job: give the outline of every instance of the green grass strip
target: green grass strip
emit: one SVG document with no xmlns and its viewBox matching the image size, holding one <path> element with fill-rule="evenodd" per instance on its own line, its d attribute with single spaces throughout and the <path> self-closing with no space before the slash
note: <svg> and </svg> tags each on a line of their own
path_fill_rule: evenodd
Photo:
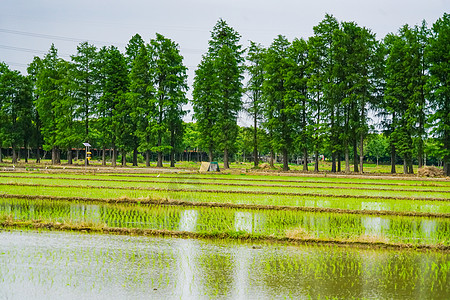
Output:
<svg viewBox="0 0 450 300">
<path fill-rule="evenodd" d="M 192 232 L 150 229 L 128 228 L 121 228 L 98 225 L 86 224 L 70 224 L 55 222 L 25 221 L 6 219 L 0 223 L 0 227 L 7 228 L 19 228 L 39 230 L 47 230 L 72 231 L 88 233 L 115 234 L 141 236 L 158 236 L 182 238 L 209 239 L 228 239 L 257 242 L 268 242 L 303 245 L 325 245 L 348 246 L 378 248 L 400 249 L 431 250 L 445 252 L 450 251 L 450 246 L 442 245 L 430 245 L 397 243 L 393 243 L 378 241 L 363 241 L 343 239 L 307 238 L 300 238 L 278 237 L 251 234 L 239 232 L 231 233 L 203 232 L 196 233 Z"/>
<path fill-rule="evenodd" d="M 35 199 L 57 201 L 77 201 L 94 202 L 118 204 L 156 205 L 173 205 L 191 207 L 210 207 L 229 208 L 240 209 L 263 210 L 287 210 L 292 211 L 315 212 L 364 215 L 375 216 L 381 215 L 392 216 L 427 217 L 450 218 L 450 213 L 415 212 L 401 211 L 371 210 L 358 210 L 318 207 L 291 206 L 271 205 L 264 205 L 254 204 L 207 202 L 196 202 L 159 198 L 140 198 L 132 199 L 124 197 L 116 198 L 102 198 L 80 197 L 47 196 L 41 195 L 2 194 L 0 193 L 0 198 L 19 199 L 26 199 L 31 200 Z"/>
<path fill-rule="evenodd" d="M 18 183 L 10 182 L 8 183 L 0 183 L 0 186 L 15 186 L 42 187 L 65 188 L 103 189 L 118 190 L 131 190 L 154 191 L 179 193 L 180 192 L 205 193 L 240 194 L 267 195 L 292 196 L 326 197 L 331 198 L 345 198 L 368 199 L 393 200 L 407 200 L 438 201 L 450 202 L 450 198 L 428 197 L 400 197 L 376 195 L 362 195 L 332 194 L 310 193 L 281 192 L 279 191 L 259 191 L 237 190 L 225 190 L 203 189 L 170 188 L 144 187 L 117 186 L 111 187 L 113 186 L 75 185 L 42 184 L 30 183 Z"/>
</svg>

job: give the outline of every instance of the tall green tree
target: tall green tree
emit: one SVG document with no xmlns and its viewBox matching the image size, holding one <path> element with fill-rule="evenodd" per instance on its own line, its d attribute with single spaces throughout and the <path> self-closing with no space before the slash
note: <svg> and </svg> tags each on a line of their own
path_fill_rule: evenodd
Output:
<svg viewBox="0 0 450 300">
<path fill-rule="evenodd" d="M 219 113 L 216 106 L 213 101 L 215 93 L 215 86 L 213 77 L 216 76 L 211 57 L 203 55 L 202 60 L 196 70 L 193 86 L 193 97 L 192 102 L 194 113 L 193 117 L 196 121 L 198 131 L 201 133 L 199 136 L 201 147 L 208 150 L 208 158 L 211 163 L 213 160 L 213 153 L 215 149 L 215 135 L 213 131 L 216 125 L 216 115 Z"/>
<path fill-rule="evenodd" d="M 194 117 L 197 121 L 204 123 L 201 119 L 208 114 L 202 111 L 207 106 L 201 106 L 201 98 L 211 101 L 213 115 L 215 119 L 213 130 L 215 137 L 214 143 L 224 154 L 224 169 L 229 168 L 229 152 L 234 148 L 238 131 L 237 120 L 238 114 L 241 110 L 243 105 L 242 101 L 243 87 L 242 83 L 244 67 L 243 64 L 244 59 L 242 47 L 239 43 L 240 35 L 223 20 L 221 18 L 213 28 L 207 54 L 204 55 L 201 63 L 198 69 L 209 68 L 206 70 L 201 70 L 196 74 L 193 97 Z M 194 90 L 200 86 L 205 86 L 208 92 L 205 99 L 205 94 Z M 199 126 L 199 130 L 203 130 L 204 126 Z M 211 130 L 211 128 L 205 128 L 205 130 Z M 207 134 L 205 131 L 201 134 Z"/>
<path fill-rule="evenodd" d="M 312 46 L 314 50 L 313 57 L 313 67 L 319 68 L 313 72 L 313 79 L 310 83 L 314 85 L 315 92 L 319 86 L 321 90 L 320 94 L 315 94 L 321 98 L 320 108 L 324 114 L 326 125 L 325 137 L 328 143 L 328 147 L 332 157 L 332 172 L 337 172 L 337 154 L 340 150 L 340 134 L 341 130 L 340 113 L 342 95 L 337 91 L 341 83 L 337 81 L 342 79 L 338 76 L 337 55 L 337 34 L 340 29 L 337 19 L 327 13 L 325 17 L 317 26 L 313 27 L 314 35 L 311 39 Z"/>
<path fill-rule="evenodd" d="M 54 115 L 56 115 L 55 132 L 58 149 L 67 151 L 68 164 L 72 164 L 72 148 L 80 145 L 83 141 L 85 137 L 83 133 L 86 123 L 84 121 L 79 121 L 77 117 L 77 113 L 80 107 L 73 84 L 74 80 L 74 65 L 66 61 L 62 61 L 60 68 L 60 72 L 64 75 L 59 81 L 61 90 L 60 91 L 60 96 L 57 101 L 53 102 Z"/>
<path fill-rule="evenodd" d="M 18 150 L 20 146 L 28 147 L 29 138 L 31 129 L 32 103 L 32 89 L 30 80 L 26 77 L 22 75 L 17 71 L 12 71 L 5 63 L 0 63 L 0 137 L 3 145 L 12 148 L 12 163 L 16 164 L 18 160 Z"/>
<path fill-rule="evenodd" d="M 355 166 L 359 165 L 359 171 L 363 173 L 364 144 L 364 140 L 368 130 L 368 119 L 367 114 L 369 107 L 375 105 L 376 89 L 376 83 L 377 53 L 378 44 L 373 33 L 367 29 L 359 26 L 352 22 L 344 22 L 342 25 L 342 42 L 338 42 L 340 47 L 346 50 L 339 55 L 344 58 L 342 61 L 344 76 L 342 80 L 343 86 L 341 90 L 344 104 L 344 112 L 346 118 L 344 131 L 346 135 L 345 141 L 352 137 L 353 138 Z M 345 142 L 344 147 L 346 162 L 346 171 L 349 171 L 348 152 L 348 148 Z M 356 159 L 357 156 L 356 145 L 359 144 L 359 163 Z"/>
<path fill-rule="evenodd" d="M 163 167 L 163 153 L 169 151 L 171 158 L 171 166 L 174 167 L 175 159 L 175 152 L 177 147 L 181 146 L 183 132 L 182 119 L 185 113 L 183 107 L 187 102 L 186 94 L 187 86 L 187 77 L 186 72 L 187 68 L 183 64 L 183 58 L 180 53 L 178 44 L 158 33 L 155 39 L 151 39 L 149 50 L 151 70 L 153 79 L 154 93 L 156 108 L 156 120 L 154 128 L 154 132 L 156 139 L 156 146 L 152 149 L 158 153 L 157 167 Z M 167 138 L 168 142 L 164 142 L 167 133 Z"/>
<path fill-rule="evenodd" d="M 308 54 L 308 46 L 306 41 L 302 39 L 295 39 L 288 49 L 288 66 L 286 76 L 287 97 L 294 101 L 295 105 L 294 109 L 297 110 L 297 116 L 292 120 L 297 122 L 294 130 L 295 137 L 294 142 L 298 145 L 298 149 L 303 155 L 303 170 L 308 171 L 308 158 L 309 160 L 308 150 L 310 147 L 312 130 L 311 123 L 311 107 L 307 84 L 309 75 L 308 72 L 309 67 Z"/>
<path fill-rule="evenodd" d="M 259 163 L 258 144 L 258 125 L 263 116 L 263 93 L 264 71 L 264 60 L 265 50 L 261 45 L 251 41 L 248 51 L 247 49 L 247 65 L 246 69 L 249 77 L 245 91 L 248 101 L 245 108 L 247 113 L 253 118 L 253 152 L 254 166 L 257 167 Z"/>
<path fill-rule="evenodd" d="M 30 81 L 32 88 L 32 102 L 33 100 L 32 107 L 32 126 L 31 135 L 32 143 L 36 149 L 36 163 L 39 163 L 41 158 L 40 150 L 42 146 L 43 142 L 41 131 L 41 125 L 42 123 L 37 109 L 35 104 L 38 100 L 39 96 L 36 85 L 37 77 L 42 67 L 42 61 L 40 57 L 35 56 L 32 62 L 28 65 L 27 70 Z"/>
<path fill-rule="evenodd" d="M 36 91 L 39 96 L 36 100 L 35 104 L 41 120 L 42 124 L 41 130 L 44 142 L 43 146 L 44 150 L 51 150 L 52 154 L 52 164 L 60 164 L 60 153 L 61 147 L 64 143 L 61 140 L 61 136 L 60 132 L 64 127 L 60 126 L 66 117 L 74 117 L 68 115 L 74 113 L 61 108 L 65 101 L 70 101 L 70 97 L 67 96 L 69 80 L 69 67 L 67 62 L 58 57 L 57 51 L 56 47 L 52 44 L 49 51 L 42 61 L 42 65 L 37 75 L 36 86 Z"/>
<path fill-rule="evenodd" d="M 293 149 L 293 141 L 294 143 L 299 108 L 296 99 L 290 93 L 290 88 L 286 82 L 290 65 L 289 48 L 291 45 L 287 39 L 283 36 L 279 35 L 273 42 L 267 51 L 265 62 L 265 78 L 264 85 L 266 122 L 266 126 L 272 133 L 271 145 L 277 151 L 281 152 L 283 159 L 283 171 L 289 170 L 288 164 L 289 154 Z"/>
<path fill-rule="evenodd" d="M 143 124 L 142 118 L 145 118 L 145 114 L 141 114 L 143 105 L 144 107 L 146 103 L 144 98 L 148 97 L 147 86 L 142 86 L 146 83 L 150 84 L 149 67 L 150 69 L 148 54 L 146 50 L 146 46 L 140 35 L 136 34 L 130 39 L 125 52 L 129 71 L 130 69 L 129 78 L 130 88 L 126 98 L 127 106 L 125 110 L 127 111 L 127 126 L 128 130 L 127 141 L 127 146 L 133 150 L 132 162 L 133 166 L 137 166 L 138 147 L 140 146 L 140 135 Z M 146 159 L 146 164 L 149 165 L 149 160 Z"/>
<path fill-rule="evenodd" d="M 146 167 L 150 167 L 150 151 L 153 146 L 154 141 L 153 134 L 153 126 L 155 125 L 156 115 L 156 100 L 154 96 L 153 78 L 151 74 L 150 63 L 147 46 L 142 42 L 138 53 L 132 62 L 132 67 L 129 76 L 130 84 L 128 98 L 132 108 L 130 115 L 133 118 L 136 125 L 135 132 L 136 137 L 139 139 L 139 150 L 145 152 Z M 137 158 L 134 151 L 133 158 L 133 164 L 137 164 Z"/>
<path fill-rule="evenodd" d="M 319 172 L 319 153 L 323 150 L 327 129 L 326 123 L 327 119 L 326 106 L 323 99 L 324 95 L 323 89 L 324 83 L 323 79 L 326 70 L 324 57 L 325 55 L 325 50 L 322 44 L 322 40 L 320 36 L 314 35 L 308 39 L 308 59 L 309 67 L 307 71 L 309 75 L 307 83 L 310 96 L 311 122 L 312 132 L 311 136 L 312 150 L 314 154 L 314 172 Z"/>
<path fill-rule="evenodd" d="M 399 31 L 398 35 L 391 34 L 386 37 L 385 42 L 388 48 L 389 53 L 386 61 L 386 109 L 392 112 L 391 131 L 390 138 L 393 145 L 404 161 L 404 173 L 413 173 L 414 140 L 418 144 L 419 152 L 419 160 L 423 161 L 423 147 L 424 125 L 426 103 L 425 88 L 427 81 L 427 68 L 425 64 L 425 42 L 427 34 L 425 26 L 412 28 L 405 24 Z"/>
<path fill-rule="evenodd" d="M 449 76 L 450 72 L 450 15 L 446 13 L 432 25 L 432 28 L 429 50 L 429 57 L 431 80 L 430 84 L 432 92 L 432 97 L 431 106 L 433 110 L 430 120 L 433 125 L 433 133 L 440 143 L 440 153 L 443 159 L 444 169 L 445 176 L 450 176 L 450 80 Z"/>
<path fill-rule="evenodd" d="M 77 103 L 76 116 L 82 120 L 84 124 L 84 135 L 82 139 L 87 142 L 92 142 L 92 138 L 90 135 L 90 120 L 94 117 L 98 99 L 100 92 L 99 67 L 99 59 L 97 50 L 95 46 L 91 45 L 87 42 L 83 42 L 77 46 L 77 54 L 72 56 L 71 57 L 73 63 L 72 88 L 74 97 Z"/>
<path fill-rule="evenodd" d="M 112 166 L 115 168 L 118 156 L 117 154 L 118 146 L 124 148 L 126 140 L 126 120 L 128 111 L 126 109 L 126 94 L 128 90 L 128 71 L 124 55 L 114 46 L 105 47 L 100 50 L 100 58 L 101 66 L 100 75 L 102 90 L 102 94 L 98 102 L 97 110 L 99 119 L 97 123 L 103 149 L 109 145 L 112 149 Z"/>
</svg>

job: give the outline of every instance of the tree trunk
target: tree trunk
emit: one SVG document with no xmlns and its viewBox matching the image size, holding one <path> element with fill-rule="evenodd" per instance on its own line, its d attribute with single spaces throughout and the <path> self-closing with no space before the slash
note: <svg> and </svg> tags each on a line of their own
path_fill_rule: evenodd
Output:
<svg viewBox="0 0 450 300">
<path fill-rule="evenodd" d="M 348 144 L 346 144 L 345 147 L 345 173 L 350 173 L 349 155 L 349 153 Z"/>
<path fill-rule="evenodd" d="M 211 146 L 208 150 L 208 156 L 209 162 L 212 162 L 213 160 L 213 153 L 212 148 Z"/>
<path fill-rule="evenodd" d="M 274 153 L 272 149 L 270 152 L 270 158 L 269 163 L 271 168 L 274 168 Z"/>
<path fill-rule="evenodd" d="M 421 137 L 420 138 L 418 145 L 418 168 L 422 168 L 423 166 L 424 154 L 423 145 L 423 141 Z"/>
<path fill-rule="evenodd" d="M 3 156 L 2 151 L 2 147 L 0 147 L 0 163 L 3 163 Z"/>
<path fill-rule="evenodd" d="M 315 152 L 315 159 L 314 172 L 319 172 L 319 155 L 317 149 Z"/>
<path fill-rule="evenodd" d="M 308 171 L 308 151 L 306 147 L 303 150 L 303 160 L 304 158 L 303 165 L 303 171 Z"/>
<path fill-rule="evenodd" d="M 158 167 L 162 168 L 163 166 L 163 154 L 160 150 L 158 153 L 157 151 L 157 167 Z"/>
<path fill-rule="evenodd" d="M 138 166 L 137 157 L 138 153 L 137 148 L 136 146 L 133 150 L 133 166 Z"/>
<path fill-rule="evenodd" d="M 12 151 L 12 162 L 13 164 L 17 164 L 17 152 L 13 144 Z"/>
<path fill-rule="evenodd" d="M 40 152 L 39 145 L 36 150 L 36 163 L 40 163 L 40 158 L 41 160 L 40 156 Z"/>
<path fill-rule="evenodd" d="M 446 176 L 450 176 L 450 162 L 446 161 L 444 161 L 443 169 L 445 177 Z"/>
<path fill-rule="evenodd" d="M 117 149 L 115 145 L 113 143 L 112 148 L 112 167 L 116 167 L 117 163 Z"/>
<path fill-rule="evenodd" d="M 254 167 L 258 167 L 259 163 L 258 151 L 257 144 L 257 117 L 255 112 L 254 121 L 254 147 L 253 151 L 254 163 Z"/>
<path fill-rule="evenodd" d="M 363 153 L 364 147 L 363 149 L 364 145 L 364 137 L 362 133 L 361 132 L 360 139 L 360 153 L 359 157 L 360 161 L 360 172 L 362 175 L 363 171 L 363 167 L 364 151 Z"/>
<path fill-rule="evenodd" d="M 127 162 L 126 161 L 126 156 L 127 154 L 125 150 L 123 150 L 121 151 L 122 155 L 121 164 L 122 166 L 126 166 Z"/>
<path fill-rule="evenodd" d="M 412 159 L 412 157 L 409 157 L 408 160 L 408 173 L 410 174 L 414 174 L 413 164 Z"/>
<path fill-rule="evenodd" d="M 56 149 L 54 146 L 52 149 L 52 165 L 56 164 Z"/>
<path fill-rule="evenodd" d="M 288 161 L 288 153 L 287 149 L 283 149 L 282 153 L 283 157 L 283 171 L 287 171 L 289 170 Z"/>
<path fill-rule="evenodd" d="M 391 147 L 391 174 L 395 174 L 396 172 L 396 154 L 395 145 L 392 144 Z"/>
<path fill-rule="evenodd" d="M 150 167 L 150 154 L 148 149 L 145 153 L 146 167 Z"/>
<path fill-rule="evenodd" d="M 331 172 L 336 172 L 336 154 L 333 150 L 332 155 L 332 163 Z"/>
<path fill-rule="evenodd" d="M 224 152 L 224 169 L 229 169 L 229 162 L 228 153 L 228 149 L 229 148 L 225 147 Z"/>
<path fill-rule="evenodd" d="M 339 151 L 337 154 L 337 172 L 341 172 L 341 154 Z"/>
<path fill-rule="evenodd" d="M 73 164 L 72 157 L 72 150 L 70 147 L 67 151 L 67 155 L 68 165 L 72 165 Z"/>
<path fill-rule="evenodd" d="M 357 146 L 356 137 L 353 141 L 353 160 L 354 168 L 354 172 L 359 172 L 358 163 L 359 165 L 358 156 Z"/>
<path fill-rule="evenodd" d="M 403 160 L 403 173 L 406 174 L 408 173 L 407 162 L 405 157 Z"/>
<path fill-rule="evenodd" d="M 170 167 L 175 167 L 175 152 L 172 148 L 170 155 Z"/>
<path fill-rule="evenodd" d="M 105 154 L 106 150 L 104 146 L 102 149 L 102 166 L 106 166 L 106 152 Z"/>
</svg>

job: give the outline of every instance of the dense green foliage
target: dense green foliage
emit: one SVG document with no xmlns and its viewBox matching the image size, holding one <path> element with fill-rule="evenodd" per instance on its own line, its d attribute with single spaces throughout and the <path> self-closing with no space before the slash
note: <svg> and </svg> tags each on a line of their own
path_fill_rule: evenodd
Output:
<svg viewBox="0 0 450 300">
<path fill-rule="evenodd" d="M 239 43 L 240 35 L 223 20 L 219 20 L 213 29 L 208 51 L 204 56 L 196 72 L 193 96 L 194 118 L 200 123 L 199 130 L 202 135 L 206 136 L 204 142 L 209 151 L 209 158 L 212 162 L 212 149 L 216 147 L 224 153 L 224 168 L 229 168 L 229 153 L 235 146 L 238 131 L 237 120 L 238 114 L 242 108 L 242 99 L 243 59 L 241 47 Z"/>
<path fill-rule="evenodd" d="M 171 166 L 175 164 L 175 154 L 183 151 L 207 152 L 210 161 L 222 153 L 225 168 L 229 167 L 230 154 L 248 156 L 257 166 L 262 155 L 273 164 L 277 154 L 281 154 L 284 170 L 288 170 L 288 163 L 293 160 L 303 163 L 303 170 L 308 170 L 308 162 L 315 161 L 314 171 L 319 171 L 319 157 L 323 155 L 332 161 L 332 172 L 341 171 L 341 161 L 345 161 L 345 171 L 349 173 L 352 158 L 354 172 L 363 172 L 363 160 L 386 161 L 389 154 L 393 173 L 398 159 L 403 161 L 405 173 L 413 173 L 413 163 L 423 166 L 431 156 L 434 164 L 442 162 L 446 174 L 450 176 L 450 103 L 448 75 L 449 71 L 449 16 L 445 14 L 429 29 L 424 21 L 420 26 L 403 25 L 398 32 L 389 34 L 379 41 L 371 31 L 352 22 L 340 22 L 329 14 L 313 29 L 315 34 L 307 40 L 297 38 L 291 42 L 280 34 L 267 49 L 253 41 L 245 51 L 240 43 L 240 35 L 222 19 L 218 21 L 212 31 L 209 46 L 195 72 L 191 102 L 195 124 L 183 124 L 186 108 L 187 75 L 178 44 L 159 34 L 147 44 L 138 34 L 132 37 L 123 54 L 115 46 L 99 48 L 82 42 L 70 62 L 60 59 L 53 44 L 44 58 L 36 58 L 29 64 L 28 76 L 21 75 L 4 64 L 0 64 L 0 128 L 1 146 L 12 149 L 13 162 L 17 162 L 17 151 L 20 147 L 37 149 L 37 160 L 41 155 L 38 148 L 52 152 L 52 163 L 60 163 L 60 150 L 68 150 L 67 159 L 71 164 L 73 148 L 81 148 L 81 142 L 89 142 L 97 149 L 102 149 L 102 162 L 106 165 L 106 150 L 111 149 L 112 165 L 118 160 L 118 150 L 122 155 L 122 164 L 126 164 L 126 153 L 133 152 L 132 165 L 137 165 L 139 151 L 143 153 L 148 167 L 152 153 L 157 153 L 157 165 L 161 167 L 164 155 L 170 155 Z M 240 111 L 246 111 L 252 119 L 253 130 L 239 129 L 237 119 Z"/>
</svg>

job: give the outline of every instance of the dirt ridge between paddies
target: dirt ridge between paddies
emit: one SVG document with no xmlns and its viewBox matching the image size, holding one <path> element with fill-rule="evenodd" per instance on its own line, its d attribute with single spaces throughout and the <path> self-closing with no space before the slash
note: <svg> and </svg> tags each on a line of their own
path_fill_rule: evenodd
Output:
<svg viewBox="0 0 450 300">
<path fill-rule="evenodd" d="M 397 181 L 414 181 L 427 182 L 426 185 L 433 186 L 447 187 L 449 185 L 442 185 L 437 182 L 450 182 L 449 178 L 426 178 L 414 176 L 403 177 L 382 175 L 373 176 L 357 174 L 353 175 L 337 174 L 336 175 L 325 173 L 326 174 L 304 173 L 289 173 L 271 174 L 256 172 L 258 173 L 245 173 L 245 175 L 262 177 L 273 176 L 281 178 L 279 179 L 241 178 L 228 178 L 227 174 L 210 174 L 207 176 L 196 176 L 192 177 L 192 175 L 199 175 L 199 172 L 184 172 L 180 173 L 174 172 L 165 172 L 162 170 L 144 173 L 128 173 L 127 170 L 120 170 L 114 169 L 113 172 L 97 172 L 93 169 L 88 171 L 66 172 L 60 169 L 48 169 L 38 173 L 27 171 L 3 172 L 0 169 L 0 173 L 9 174 L 56 174 L 89 175 L 107 177 L 107 176 L 141 178 L 151 178 L 156 177 L 161 174 L 164 174 L 164 178 L 174 178 L 178 179 L 189 176 L 188 179 L 195 180 L 200 179 L 219 181 L 252 181 L 279 182 L 302 183 L 330 183 L 329 181 L 319 180 L 304 180 L 280 179 L 282 178 L 298 177 L 309 178 L 321 178 L 344 179 L 360 179 L 379 180 L 383 179 Z M 390 185 L 425 186 L 422 184 L 394 183 L 360 182 L 339 182 L 339 184 L 355 184 Z M 125 171 L 121 173 L 116 173 L 119 171 Z M 177 177 L 172 175 L 177 173 Z"/>
<path fill-rule="evenodd" d="M 386 188 L 351 186 L 325 186 L 303 185 L 293 185 L 271 184 L 246 184 L 223 182 L 205 182 L 185 181 L 187 182 L 156 180 L 138 180 L 122 179 L 100 178 L 85 178 L 63 177 L 39 176 L 8 176 L 0 175 L 0 178 L 25 179 L 40 179 L 49 180 L 53 179 L 64 180 L 87 181 L 110 182 L 137 183 L 150 183 L 171 184 L 173 183 L 195 185 L 215 185 L 220 186 L 249 187 L 271 187 L 294 188 L 300 188 L 309 189 L 313 188 L 330 189 L 368 190 L 373 191 L 388 191 L 411 192 L 415 192 L 432 193 L 436 192 L 443 193 L 450 193 L 450 192 L 450 186 L 443 185 L 434 187 L 441 187 L 448 188 L 449 190 L 437 190 L 439 191 L 428 189 L 396 189 L 390 190 Z M 372 185 L 371 183 L 355 183 L 345 182 L 344 185 Z M 322 184 L 330 184 L 330 182 L 322 182 L 302 181 L 301 183 Z M 399 186 L 408 186 L 408 185 L 398 184 L 393 185 L 388 184 L 376 183 L 374 185 Z M 274 182 L 279 182 L 300 183 L 296 181 L 271 181 Z M 162 177 L 165 178 L 175 178 L 179 179 L 179 177 Z M 340 182 L 333 182 L 333 184 L 343 184 Z M 425 185 L 410 185 L 411 186 L 419 186 L 423 187 Z M 259 180 L 256 182 L 263 182 L 266 180 Z M 256 180 L 248 180 L 248 182 L 254 181 Z M 265 182 L 271 182 L 270 180 Z"/>
<path fill-rule="evenodd" d="M 450 202 L 450 198 L 424 197 L 406 197 L 384 196 L 360 195 L 338 195 L 314 193 L 297 193 L 283 192 L 261 191 L 247 191 L 225 190 L 211 190 L 191 189 L 169 188 L 139 187 L 121 187 L 101 186 L 83 185 L 85 186 L 77 185 L 68 185 L 46 184 L 20 183 L 15 183 L 12 182 L 8 183 L 0 183 L 0 186 L 18 186 L 41 187 L 66 188 L 79 189 L 81 188 L 86 189 L 98 189 L 121 190 L 139 190 L 144 191 L 167 192 L 187 192 L 194 193 L 239 194 L 262 195 L 294 196 L 324 197 L 329 198 L 344 198 L 367 199 L 394 200 L 430 201 Z"/>
<path fill-rule="evenodd" d="M 16 229 L 21 228 L 37 230 L 53 230 L 89 233 L 112 234 L 138 236 L 150 236 L 180 238 L 209 239 L 224 239 L 237 240 L 251 242 L 260 242 L 281 243 L 297 245 L 319 245 L 342 246 L 349 246 L 367 248 L 407 249 L 420 250 L 425 251 L 429 250 L 446 252 L 450 251 L 450 246 L 439 244 L 434 245 L 426 244 L 391 243 L 382 241 L 371 241 L 343 239 L 294 238 L 290 237 L 277 237 L 236 232 L 237 233 L 229 233 L 225 232 L 219 233 L 197 233 L 185 231 L 180 231 L 132 228 L 110 227 L 105 225 L 75 224 L 68 224 L 56 222 L 43 222 L 38 220 L 26 221 L 7 219 L 0 223 L 0 227 L 5 228 L 12 228 Z"/>
<path fill-rule="evenodd" d="M 224 203 L 216 202 L 196 202 L 176 200 L 161 198 L 129 198 L 125 197 L 115 198 L 100 198 L 78 197 L 47 196 L 42 195 L 1 194 L 0 198 L 14 199 L 37 200 L 65 201 L 74 202 L 92 202 L 112 204 L 156 205 L 180 206 L 189 207 L 209 207 L 256 210 L 274 210 L 297 211 L 307 212 L 328 213 L 348 214 L 357 215 L 386 216 L 426 217 L 431 218 L 450 218 L 450 213 L 437 213 L 423 212 L 401 211 L 373 210 L 357 210 L 333 208 L 308 207 L 304 206 L 291 206 L 271 205 L 249 204 Z"/>
<path fill-rule="evenodd" d="M 226 174 L 212 174 L 209 176 L 198 176 L 192 177 L 192 175 L 197 175 L 200 173 L 175 173 L 179 176 L 168 175 L 164 175 L 164 178 L 181 178 L 186 177 L 189 179 L 198 179 L 218 181 L 246 181 L 253 182 L 251 181 L 278 182 L 301 183 L 331 183 L 330 181 L 320 180 L 308 180 L 300 179 L 296 180 L 290 179 L 273 179 L 247 178 L 243 177 L 235 178 L 228 178 Z M 426 186 L 431 186 L 450 187 L 449 185 L 439 185 L 438 182 L 450 182 L 447 178 L 434 178 L 408 177 L 404 178 L 400 177 L 383 177 L 377 176 L 373 177 L 365 176 L 316 176 L 308 173 L 296 178 L 320 178 L 343 179 L 367 179 L 371 180 L 414 181 L 426 182 L 432 184 L 426 184 Z M 110 176 L 119 177 L 148 178 L 157 177 L 158 173 L 141 174 L 113 173 L 100 173 L 95 175 L 106 177 Z M 393 183 L 361 182 L 339 182 L 339 184 L 362 184 L 385 185 L 391 185 L 424 186 L 423 184 Z M 272 174 L 256 173 L 255 174 L 247 173 L 244 175 L 253 176 L 258 176 L 262 178 L 269 176 L 273 176 Z M 279 175 L 278 178 L 286 178 L 295 177 L 296 174 L 292 174 L 288 175 Z M 52 173 L 56 175 L 61 173 Z"/>
</svg>

